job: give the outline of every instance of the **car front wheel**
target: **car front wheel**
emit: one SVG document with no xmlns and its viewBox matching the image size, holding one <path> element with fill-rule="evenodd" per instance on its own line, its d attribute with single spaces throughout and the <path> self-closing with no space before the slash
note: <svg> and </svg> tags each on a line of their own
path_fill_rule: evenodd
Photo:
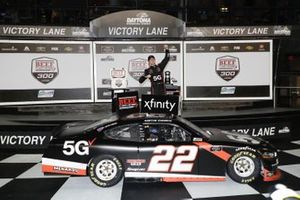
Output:
<svg viewBox="0 0 300 200">
<path fill-rule="evenodd" d="M 120 160 L 114 156 L 110 155 L 102 155 L 92 159 L 88 167 L 88 171 L 90 179 L 97 185 L 101 187 L 108 187 L 112 186 L 116 184 L 122 179 L 124 171 L 123 168 L 122 164 Z"/>
<path fill-rule="evenodd" d="M 255 180 L 259 175 L 261 170 L 261 165 L 260 160 L 254 152 L 250 151 L 240 151 L 236 153 L 228 160 L 227 167 L 227 172 L 231 179 L 232 179 L 237 182 L 246 184 L 251 182 Z"/>
</svg>

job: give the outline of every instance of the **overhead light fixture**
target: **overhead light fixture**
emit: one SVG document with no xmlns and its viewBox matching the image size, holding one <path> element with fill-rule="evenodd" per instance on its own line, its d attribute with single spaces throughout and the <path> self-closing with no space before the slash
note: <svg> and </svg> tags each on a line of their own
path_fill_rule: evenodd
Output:
<svg viewBox="0 0 300 200">
<path fill-rule="evenodd" d="M 220 12 L 226 13 L 229 12 L 229 8 L 227 7 L 220 7 Z"/>
</svg>

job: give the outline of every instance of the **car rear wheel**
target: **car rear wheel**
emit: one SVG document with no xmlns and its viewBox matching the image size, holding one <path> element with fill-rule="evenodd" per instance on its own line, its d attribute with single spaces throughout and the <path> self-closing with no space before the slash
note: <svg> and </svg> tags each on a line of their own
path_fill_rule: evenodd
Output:
<svg viewBox="0 0 300 200">
<path fill-rule="evenodd" d="M 237 182 L 242 183 L 249 183 L 253 181 L 257 178 L 260 173 L 261 169 L 261 165 L 260 160 L 254 152 L 250 151 L 240 151 L 236 153 L 228 160 L 227 167 L 227 172 L 231 179 L 232 179 Z"/>
<path fill-rule="evenodd" d="M 110 155 L 102 155 L 92 159 L 88 167 L 88 171 L 90 179 L 97 185 L 101 187 L 108 187 L 112 186 L 116 184 L 122 179 L 124 171 L 123 168 L 122 164 L 120 160 L 114 156 Z"/>
</svg>

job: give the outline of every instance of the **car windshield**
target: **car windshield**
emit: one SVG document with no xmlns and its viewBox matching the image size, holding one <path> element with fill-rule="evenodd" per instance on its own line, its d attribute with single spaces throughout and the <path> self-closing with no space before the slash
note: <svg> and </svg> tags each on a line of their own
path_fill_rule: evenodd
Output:
<svg viewBox="0 0 300 200">
<path fill-rule="evenodd" d="M 113 115 L 108 118 L 105 118 L 101 120 L 97 120 L 99 121 L 94 122 L 84 129 L 87 130 L 97 127 L 100 127 L 115 121 L 118 120 L 118 116 L 117 115 Z"/>
<path fill-rule="evenodd" d="M 199 133 L 203 135 L 208 138 L 210 138 L 211 135 L 204 130 L 197 126 L 191 122 L 183 118 L 179 117 L 177 117 L 178 121 L 179 121 L 185 124 L 189 127 L 191 128 L 198 133 Z"/>
</svg>

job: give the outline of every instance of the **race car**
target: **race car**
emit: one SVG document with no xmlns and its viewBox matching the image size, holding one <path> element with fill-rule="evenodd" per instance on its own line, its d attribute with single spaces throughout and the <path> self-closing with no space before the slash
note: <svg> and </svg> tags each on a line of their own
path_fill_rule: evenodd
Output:
<svg viewBox="0 0 300 200">
<path fill-rule="evenodd" d="M 137 181 L 162 181 L 166 182 L 197 181 L 225 181 L 226 174 L 233 180 L 240 183 L 250 183 L 261 175 L 264 181 L 279 180 L 280 172 L 277 168 L 278 163 L 277 150 L 269 143 L 261 139 L 238 133 L 212 128 L 200 128 L 182 117 L 163 114 L 154 114 L 136 113 L 121 117 L 114 115 L 107 119 L 91 122 L 79 122 L 69 123 L 56 130 L 52 139 L 42 158 L 42 169 L 44 173 L 64 174 L 84 176 L 88 175 L 93 183 L 101 187 L 109 187 L 118 183 L 123 177 Z"/>
</svg>

